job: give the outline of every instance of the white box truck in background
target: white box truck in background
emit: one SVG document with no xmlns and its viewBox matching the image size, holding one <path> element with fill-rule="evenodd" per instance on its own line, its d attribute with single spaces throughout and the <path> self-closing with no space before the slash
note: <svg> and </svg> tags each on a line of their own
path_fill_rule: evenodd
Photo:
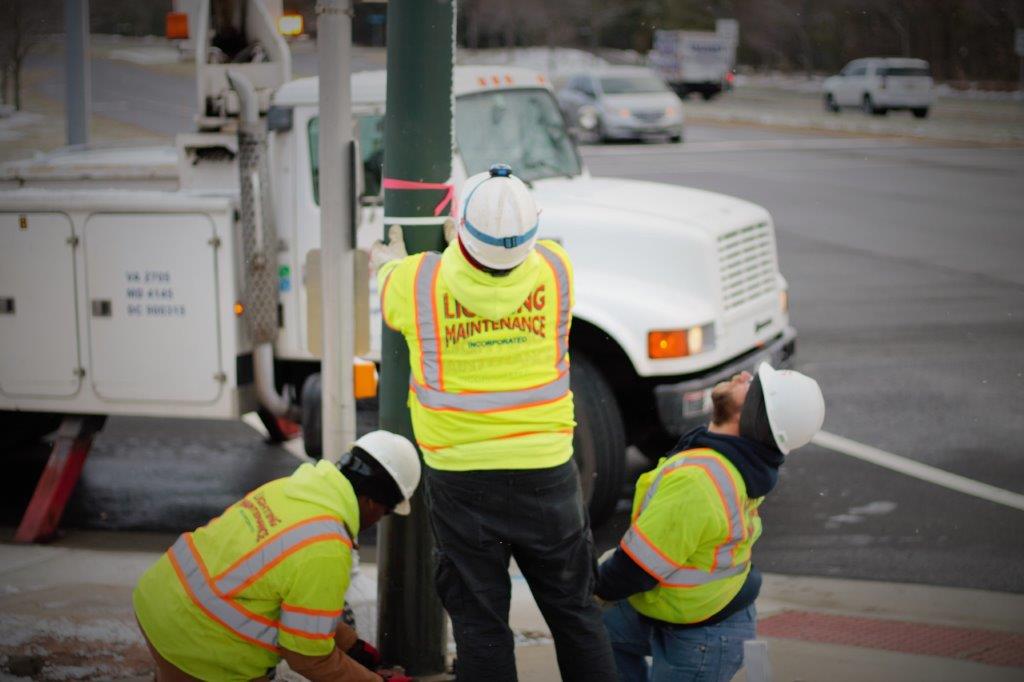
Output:
<svg viewBox="0 0 1024 682">
<path fill-rule="evenodd" d="M 736 45 L 735 37 L 721 32 L 670 30 L 655 30 L 652 49 L 648 56 L 649 64 L 682 99 L 692 92 L 699 93 L 705 100 L 709 100 L 726 88 L 735 63 Z"/>
<path fill-rule="evenodd" d="M 207 0 L 200 0 L 195 22 L 199 130 L 178 136 L 174 147 L 71 150 L 8 165 L 0 173 L 0 419 L 8 433 L 47 427 L 47 415 L 117 415 L 233 419 L 260 407 L 270 416 L 302 419 L 308 448 L 319 441 L 318 277 L 312 274 L 320 244 L 318 80 L 292 78 L 287 44 L 273 30 L 275 19 L 260 0 L 248 0 L 241 33 L 264 61 L 219 63 L 208 60 L 209 46 L 219 26 Z M 763 360 L 784 364 L 794 351 L 796 332 L 789 324 L 787 284 L 779 271 L 773 220 L 765 208 L 733 197 L 678 186 L 590 176 L 567 131 L 546 77 L 533 71 L 499 67 L 456 67 L 453 77 L 455 108 L 452 185 L 502 160 L 529 182 L 543 211 L 540 237 L 560 240 L 572 258 L 576 273 L 576 305 L 571 337 L 572 386 L 576 396 L 576 458 L 595 520 L 612 511 L 622 491 L 627 445 L 657 457 L 686 429 L 709 418 L 712 385 Z M 364 250 L 384 232 L 380 175 L 384 146 L 386 73 L 378 70 L 351 76 L 357 186 L 331 191 L 352 191 L 358 206 L 357 246 Z M 379 358 L 379 335 L 369 333 L 362 354 L 371 361 Z M 379 306 L 367 291 L 369 330 L 380 329 Z M 262 123 L 258 132 L 238 122 L 256 110 Z M 352 287 L 373 282 L 364 270 Z"/>
</svg>

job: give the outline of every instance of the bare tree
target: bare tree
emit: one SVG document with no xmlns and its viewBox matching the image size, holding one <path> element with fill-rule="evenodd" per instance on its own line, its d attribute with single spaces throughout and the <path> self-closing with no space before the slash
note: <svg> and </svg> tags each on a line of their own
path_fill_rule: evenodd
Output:
<svg viewBox="0 0 1024 682">
<path fill-rule="evenodd" d="M 0 70 L 2 74 L 0 81 L 4 103 L 13 102 L 15 109 L 21 110 L 21 78 L 24 61 L 33 49 L 37 47 L 46 31 L 54 31 L 57 17 L 56 4 L 51 0 L 3 0 L 0 4 Z"/>
</svg>

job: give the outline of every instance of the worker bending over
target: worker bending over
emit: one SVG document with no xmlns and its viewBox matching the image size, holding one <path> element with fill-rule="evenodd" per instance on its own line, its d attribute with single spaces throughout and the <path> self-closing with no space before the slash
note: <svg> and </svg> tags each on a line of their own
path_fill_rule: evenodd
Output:
<svg viewBox="0 0 1024 682">
<path fill-rule="evenodd" d="M 637 481 L 630 526 L 613 555 L 600 565 L 596 594 L 600 600 L 617 602 L 604 613 L 620 679 L 624 682 L 658 682 L 690 680 L 729 681 L 743 664 L 743 641 L 756 637 L 755 601 L 761 585 L 761 574 L 751 563 L 752 549 L 762 530 L 757 508 L 778 482 L 778 468 L 791 450 L 807 444 L 822 425 L 825 405 L 817 382 L 801 373 L 776 370 L 762 362 L 754 378 L 746 371 L 713 388 L 713 419 L 710 427 L 700 427 L 684 435 L 671 454 Z"/>
<path fill-rule="evenodd" d="M 367 667 L 380 666 L 380 654 L 340 620 L 349 581 L 353 547 L 360 530 L 371 526 L 388 513 L 409 514 L 409 500 L 420 480 L 420 462 L 414 446 L 404 437 L 377 430 L 359 438 L 337 466 L 327 461 L 301 465 L 291 476 L 263 484 L 199 530 L 183 534 L 159 560 L 143 574 L 132 595 L 135 613 L 157 667 L 157 680 L 262 680 L 284 657 L 292 670 L 315 682 L 325 680 L 360 682 L 383 679 Z"/>
<path fill-rule="evenodd" d="M 444 252 L 406 255 L 400 227 L 391 228 L 388 245 L 378 242 L 371 251 L 371 264 L 377 268 L 384 322 L 403 334 L 409 348 L 411 371 L 409 402 L 415 435 L 426 461 L 426 497 L 438 552 L 436 587 L 451 618 L 457 649 L 456 673 L 459 680 L 496 682 L 516 679 L 513 636 L 508 624 L 510 601 L 509 561 L 514 556 L 552 633 L 563 680 L 614 680 L 614 664 L 599 610 L 592 600 L 594 553 L 572 449 L 574 411 L 569 379 L 568 339 L 573 301 L 573 271 L 566 252 L 553 241 L 537 241 L 538 211 L 526 186 L 503 164 L 467 179 L 457 237 L 448 229 L 449 244 Z"/>
</svg>

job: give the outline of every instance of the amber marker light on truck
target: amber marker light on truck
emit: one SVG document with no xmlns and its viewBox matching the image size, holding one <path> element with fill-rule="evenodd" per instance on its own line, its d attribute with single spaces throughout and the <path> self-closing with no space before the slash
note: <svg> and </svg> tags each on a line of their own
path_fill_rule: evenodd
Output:
<svg viewBox="0 0 1024 682">
<path fill-rule="evenodd" d="M 652 331 L 648 333 L 648 354 L 651 359 L 665 359 L 692 356 L 711 349 L 715 346 L 715 337 L 713 324 L 709 323 L 685 329 L 665 330 Z"/>
<path fill-rule="evenodd" d="M 788 290 L 781 290 L 779 294 L 780 310 L 784 313 L 789 313 L 789 301 Z"/>
<path fill-rule="evenodd" d="M 236 317 L 241 317 L 246 309 L 241 301 L 236 301 L 233 307 L 233 311 Z"/>
<path fill-rule="evenodd" d="M 689 355 L 688 337 L 687 330 L 661 330 L 648 332 L 648 349 L 649 357 L 653 359 L 659 359 L 683 357 Z"/>
<path fill-rule="evenodd" d="M 277 21 L 278 32 L 283 36 L 290 37 L 294 37 L 302 35 L 304 26 L 303 23 L 303 18 L 300 14 L 294 13 L 287 13 L 279 17 Z"/>
</svg>

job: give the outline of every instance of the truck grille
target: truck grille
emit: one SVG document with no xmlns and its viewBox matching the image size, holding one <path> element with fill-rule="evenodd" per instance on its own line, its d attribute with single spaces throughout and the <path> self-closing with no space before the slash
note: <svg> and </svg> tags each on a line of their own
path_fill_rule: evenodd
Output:
<svg viewBox="0 0 1024 682">
<path fill-rule="evenodd" d="M 776 256 L 773 236 L 768 224 L 764 222 L 726 232 L 718 238 L 718 253 L 722 292 L 722 303 L 725 310 L 729 311 L 757 298 L 774 292 L 777 286 L 776 273 Z"/>
</svg>

